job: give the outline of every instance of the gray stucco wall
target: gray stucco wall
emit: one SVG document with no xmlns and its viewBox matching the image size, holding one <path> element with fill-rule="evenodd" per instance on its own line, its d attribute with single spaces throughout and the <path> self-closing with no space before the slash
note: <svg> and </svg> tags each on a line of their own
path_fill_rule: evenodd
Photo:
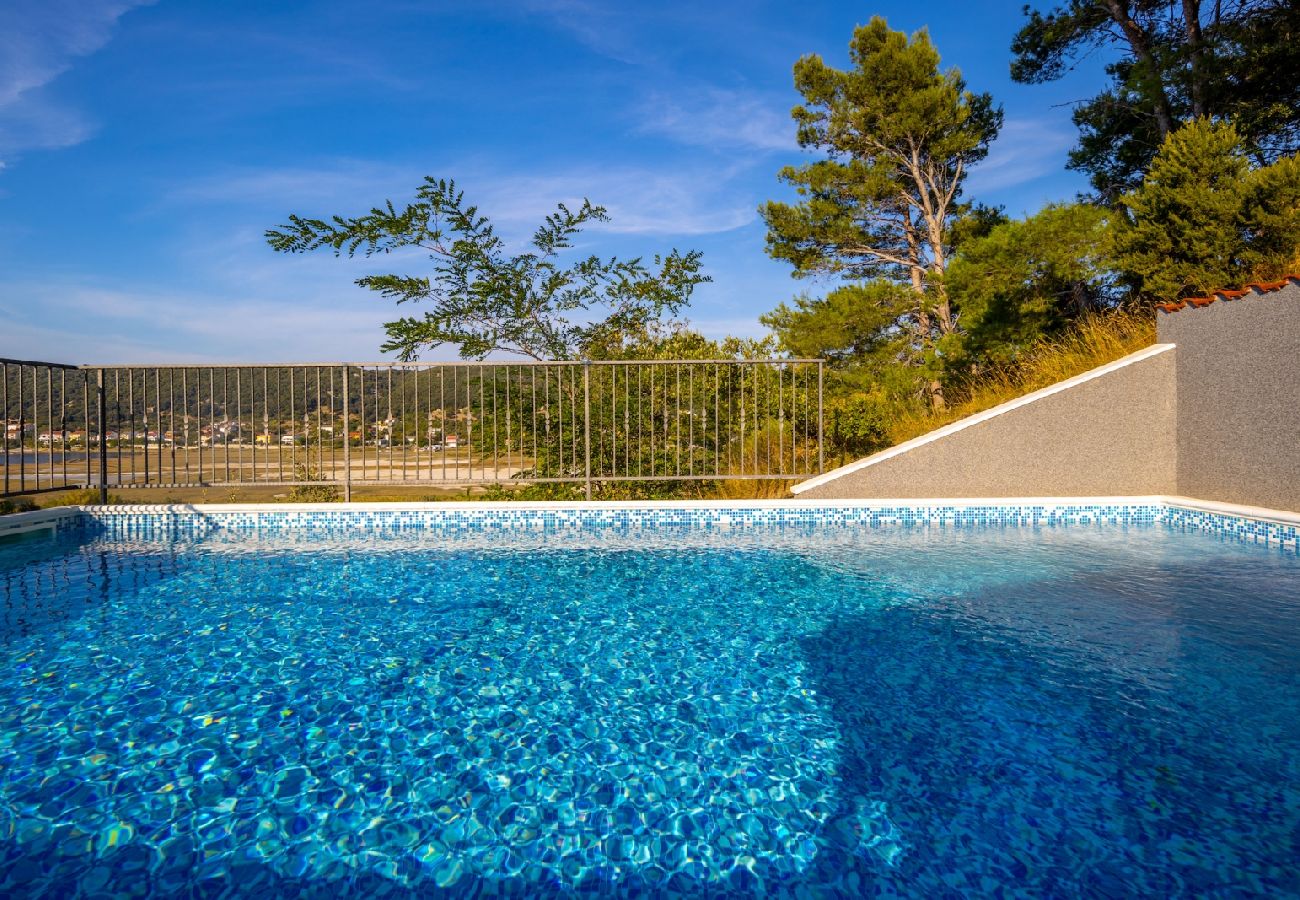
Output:
<svg viewBox="0 0 1300 900">
<path fill-rule="evenodd" d="M 1159 341 L 1176 343 L 1177 405 L 1177 493 L 1184 496 L 1288 510 L 1300 510 L 1300 285 L 1293 284 L 1269 293 L 1249 293 L 1243 298 L 1156 315 Z"/>
<path fill-rule="evenodd" d="M 1010 410 L 951 434 L 800 492 L 799 498 L 820 499 L 1148 495 L 1173 493 L 1176 485 L 1175 384 L 1175 357 L 1183 351 L 1170 349 Z"/>
</svg>

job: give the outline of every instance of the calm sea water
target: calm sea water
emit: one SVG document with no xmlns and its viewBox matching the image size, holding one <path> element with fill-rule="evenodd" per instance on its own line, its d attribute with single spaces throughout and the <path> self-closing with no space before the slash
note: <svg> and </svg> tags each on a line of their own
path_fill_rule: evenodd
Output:
<svg viewBox="0 0 1300 900">
<path fill-rule="evenodd" d="M 668 533 L 443 544 L 421 535 L 216 536 L 188 541 L 129 544 L 38 539 L 0 545 L 0 660 L 0 895 L 47 896 L 771 896 L 1280 896 L 1300 892 L 1300 560 L 1295 553 L 1156 527 L 819 529 L 707 537 Z"/>
</svg>

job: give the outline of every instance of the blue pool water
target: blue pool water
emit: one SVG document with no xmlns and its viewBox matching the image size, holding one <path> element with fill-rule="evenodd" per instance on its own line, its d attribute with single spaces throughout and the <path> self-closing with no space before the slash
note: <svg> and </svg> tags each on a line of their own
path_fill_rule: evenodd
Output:
<svg viewBox="0 0 1300 900">
<path fill-rule="evenodd" d="M 0 543 L 0 660 L 0 896 L 27 896 L 783 896 L 1223 896 L 1300 894 L 1300 560 L 1295 553 L 1155 525 L 1040 528 L 776 528 L 735 535 L 679 532 L 445 541 L 416 534 L 231 534 L 137 544 L 62 537 Z"/>
</svg>

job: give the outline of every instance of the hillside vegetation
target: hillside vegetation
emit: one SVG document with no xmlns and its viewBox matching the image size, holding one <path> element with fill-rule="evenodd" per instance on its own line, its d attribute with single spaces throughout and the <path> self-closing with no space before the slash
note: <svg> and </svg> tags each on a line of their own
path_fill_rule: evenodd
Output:
<svg viewBox="0 0 1300 900">
<path fill-rule="evenodd" d="M 1090 315 L 1080 320 L 1059 336 L 1042 339 L 1016 360 L 973 375 L 953 390 L 955 402 L 942 411 L 918 410 L 895 418 L 887 428 L 887 446 L 893 446 L 948 424 L 1114 361 L 1155 343 L 1155 326 L 1150 312 L 1121 312 Z"/>
</svg>

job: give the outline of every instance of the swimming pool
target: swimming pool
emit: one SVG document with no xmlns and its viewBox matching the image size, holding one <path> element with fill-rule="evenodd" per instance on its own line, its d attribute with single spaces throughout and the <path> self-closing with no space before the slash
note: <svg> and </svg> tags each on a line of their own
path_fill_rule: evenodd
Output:
<svg viewBox="0 0 1300 900">
<path fill-rule="evenodd" d="M 7 896 L 220 893 L 242 896 L 603 895 L 972 895 L 998 891 L 1065 895 L 1280 894 L 1300 892 L 1300 558 L 1296 551 L 1178 526 L 1142 510 L 1073 524 L 889 524 L 822 515 L 767 522 L 661 520 L 574 527 L 428 530 L 346 524 L 322 515 L 281 529 L 204 528 L 195 517 L 80 528 L 0 543 L 4 681 L 0 686 L 0 892 Z"/>
</svg>

